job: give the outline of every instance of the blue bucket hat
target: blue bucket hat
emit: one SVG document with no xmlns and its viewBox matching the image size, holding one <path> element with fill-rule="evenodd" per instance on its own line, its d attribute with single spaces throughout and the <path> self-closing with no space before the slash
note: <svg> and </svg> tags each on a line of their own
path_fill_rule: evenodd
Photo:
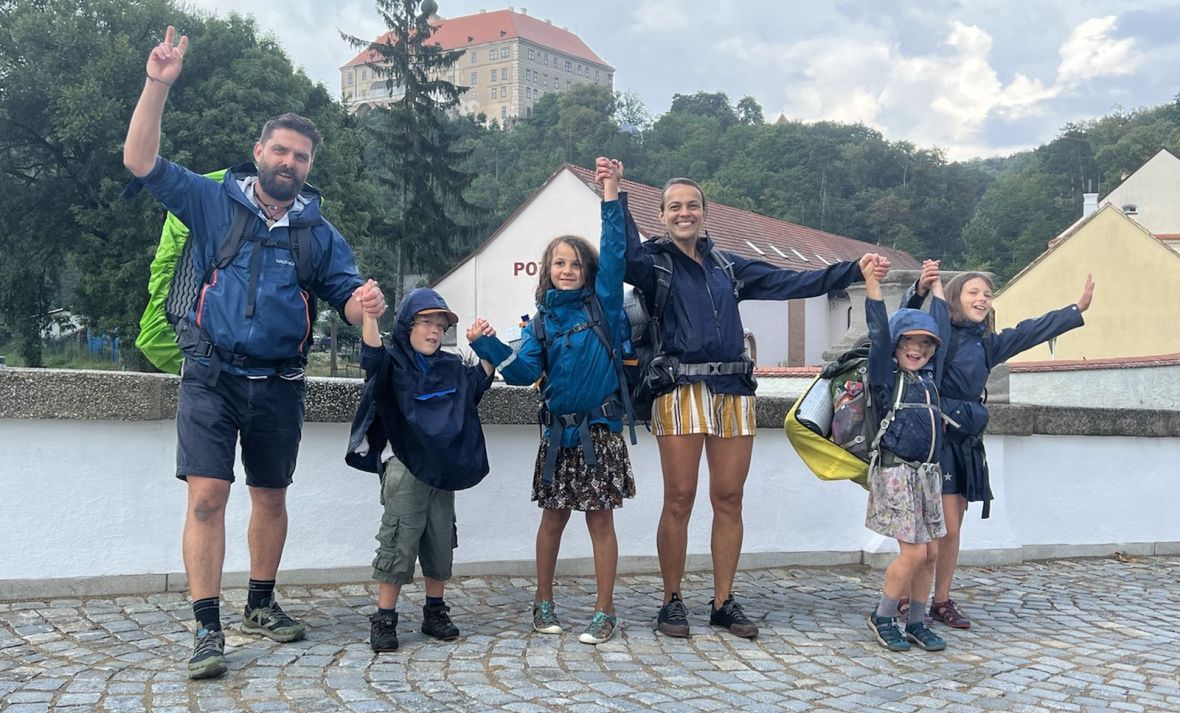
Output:
<svg viewBox="0 0 1180 713">
<path fill-rule="evenodd" d="M 922 310 L 910 308 L 902 308 L 893 313 L 889 319 L 889 324 L 892 347 L 896 347 L 902 336 L 911 335 L 925 335 L 931 337 L 937 346 L 941 344 L 941 339 L 938 333 L 938 327 L 933 317 L 928 313 Z"/>
</svg>

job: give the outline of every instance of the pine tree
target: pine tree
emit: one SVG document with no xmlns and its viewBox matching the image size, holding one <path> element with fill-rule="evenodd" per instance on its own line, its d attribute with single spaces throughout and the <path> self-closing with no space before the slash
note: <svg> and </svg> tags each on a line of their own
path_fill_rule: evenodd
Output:
<svg viewBox="0 0 1180 713">
<path fill-rule="evenodd" d="M 463 148 L 452 114 L 464 89 L 445 78 L 464 50 L 445 50 L 433 38 L 436 29 L 432 22 L 438 7 L 434 0 L 377 0 L 376 6 L 389 31 L 375 42 L 344 34 L 353 47 L 370 50 L 368 66 L 377 78 L 384 79 L 392 97 L 401 97 L 371 112 L 365 119 L 372 136 L 366 161 L 371 171 L 388 192 L 390 206 L 384 230 L 375 230 L 376 248 L 386 254 L 373 263 L 385 263 L 394 280 L 393 298 L 400 300 L 403 274 L 438 273 L 448 268 L 473 245 L 474 229 L 465 222 L 476 209 L 463 196 L 475 176 L 462 167 L 471 150 Z"/>
</svg>

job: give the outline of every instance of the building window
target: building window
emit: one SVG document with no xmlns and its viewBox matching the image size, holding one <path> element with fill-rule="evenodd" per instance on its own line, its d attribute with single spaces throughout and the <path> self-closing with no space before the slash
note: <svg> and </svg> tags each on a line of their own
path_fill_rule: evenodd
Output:
<svg viewBox="0 0 1180 713">
<path fill-rule="evenodd" d="M 534 49 L 530 48 L 529 50 L 528 48 L 528 59 L 533 62 L 536 58 L 536 54 Z"/>
<path fill-rule="evenodd" d="M 546 73 L 543 78 L 543 86 L 547 88 L 549 87 L 549 77 Z"/>
<path fill-rule="evenodd" d="M 471 64 L 476 64 L 477 62 L 477 51 L 475 50 L 470 50 Z"/>
<path fill-rule="evenodd" d="M 499 52 L 497 48 L 493 48 L 489 50 L 489 60 L 497 60 L 499 57 Z"/>
<path fill-rule="evenodd" d="M 526 87 L 526 99 L 532 99 L 533 95 L 533 91 L 531 87 Z"/>
<path fill-rule="evenodd" d="M 504 81 L 508 81 L 509 79 L 509 70 L 508 68 L 505 68 L 501 69 L 501 76 Z"/>
<path fill-rule="evenodd" d="M 507 116 L 507 106 L 501 105 L 500 110 L 501 108 L 501 118 L 506 120 Z"/>
<path fill-rule="evenodd" d="M 508 94 L 508 87 L 503 85 L 500 89 L 500 97 L 502 98 L 506 98 Z"/>
<path fill-rule="evenodd" d="M 490 82 L 496 82 L 498 77 L 498 71 L 496 68 L 492 68 L 490 75 Z"/>
<path fill-rule="evenodd" d="M 505 47 L 501 49 L 501 59 L 506 59 L 504 60 L 510 59 L 511 55 L 510 49 L 509 47 Z"/>
<path fill-rule="evenodd" d="M 477 84 L 477 72 L 472 71 L 470 77 L 470 84 L 473 86 Z"/>
<path fill-rule="evenodd" d="M 547 53 L 545 53 L 544 58 L 544 62 L 547 66 L 548 65 L 550 61 L 550 55 Z"/>
<path fill-rule="evenodd" d="M 532 74 L 532 70 L 526 69 L 526 81 L 531 81 Z"/>
<path fill-rule="evenodd" d="M 354 79 L 354 75 L 351 71 L 346 74 L 346 84 L 352 86 Z"/>
<path fill-rule="evenodd" d="M 361 80 L 363 81 L 368 79 L 368 70 L 364 68 L 361 72 Z"/>
<path fill-rule="evenodd" d="M 599 81 L 600 77 L 600 70 L 595 70 L 594 73 L 594 77 L 596 82 Z"/>
<path fill-rule="evenodd" d="M 568 73 L 572 73 L 572 65 L 573 67 L 572 61 L 566 59 L 565 64 L 565 71 Z"/>
</svg>

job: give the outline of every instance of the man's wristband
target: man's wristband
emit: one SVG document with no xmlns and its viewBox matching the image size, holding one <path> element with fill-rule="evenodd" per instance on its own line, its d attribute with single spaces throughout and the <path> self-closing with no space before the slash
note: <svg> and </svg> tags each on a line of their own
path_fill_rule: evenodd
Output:
<svg viewBox="0 0 1180 713">
<path fill-rule="evenodd" d="M 149 74 L 145 73 L 146 78 L 151 81 L 160 83 L 166 86 L 171 87 L 173 82 L 168 82 L 154 77 Z"/>
</svg>

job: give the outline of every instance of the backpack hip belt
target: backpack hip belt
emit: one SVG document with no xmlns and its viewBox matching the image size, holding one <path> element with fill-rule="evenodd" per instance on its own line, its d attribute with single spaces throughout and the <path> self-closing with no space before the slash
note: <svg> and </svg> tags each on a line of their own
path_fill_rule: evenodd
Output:
<svg viewBox="0 0 1180 713">
<path fill-rule="evenodd" d="M 306 360 L 302 355 L 293 358 L 275 359 L 263 359 L 237 353 L 219 346 L 212 342 L 202 328 L 188 319 L 182 319 L 176 324 L 177 343 L 183 353 L 187 356 L 206 358 L 220 371 L 220 364 L 228 364 L 237 368 L 270 368 L 278 370 L 288 366 L 304 367 Z"/>
<path fill-rule="evenodd" d="M 589 468 L 597 467 L 597 460 L 589 429 L 591 420 L 596 418 L 615 419 L 622 419 L 625 412 L 617 396 L 613 394 L 599 406 L 584 412 L 567 414 L 553 414 L 543 403 L 539 415 L 539 420 L 542 426 L 548 426 L 550 430 L 546 459 L 542 475 L 542 482 L 547 485 L 553 482 L 558 451 L 562 448 L 565 429 L 575 428 L 578 432 L 578 446 L 582 450 L 584 461 Z"/>
<path fill-rule="evenodd" d="M 679 363 L 677 367 L 677 374 L 682 376 L 736 375 L 750 375 L 753 370 L 753 362 L 749 360 L 741 360 L 743 361 L 729 362 Z"/>
</svg>

